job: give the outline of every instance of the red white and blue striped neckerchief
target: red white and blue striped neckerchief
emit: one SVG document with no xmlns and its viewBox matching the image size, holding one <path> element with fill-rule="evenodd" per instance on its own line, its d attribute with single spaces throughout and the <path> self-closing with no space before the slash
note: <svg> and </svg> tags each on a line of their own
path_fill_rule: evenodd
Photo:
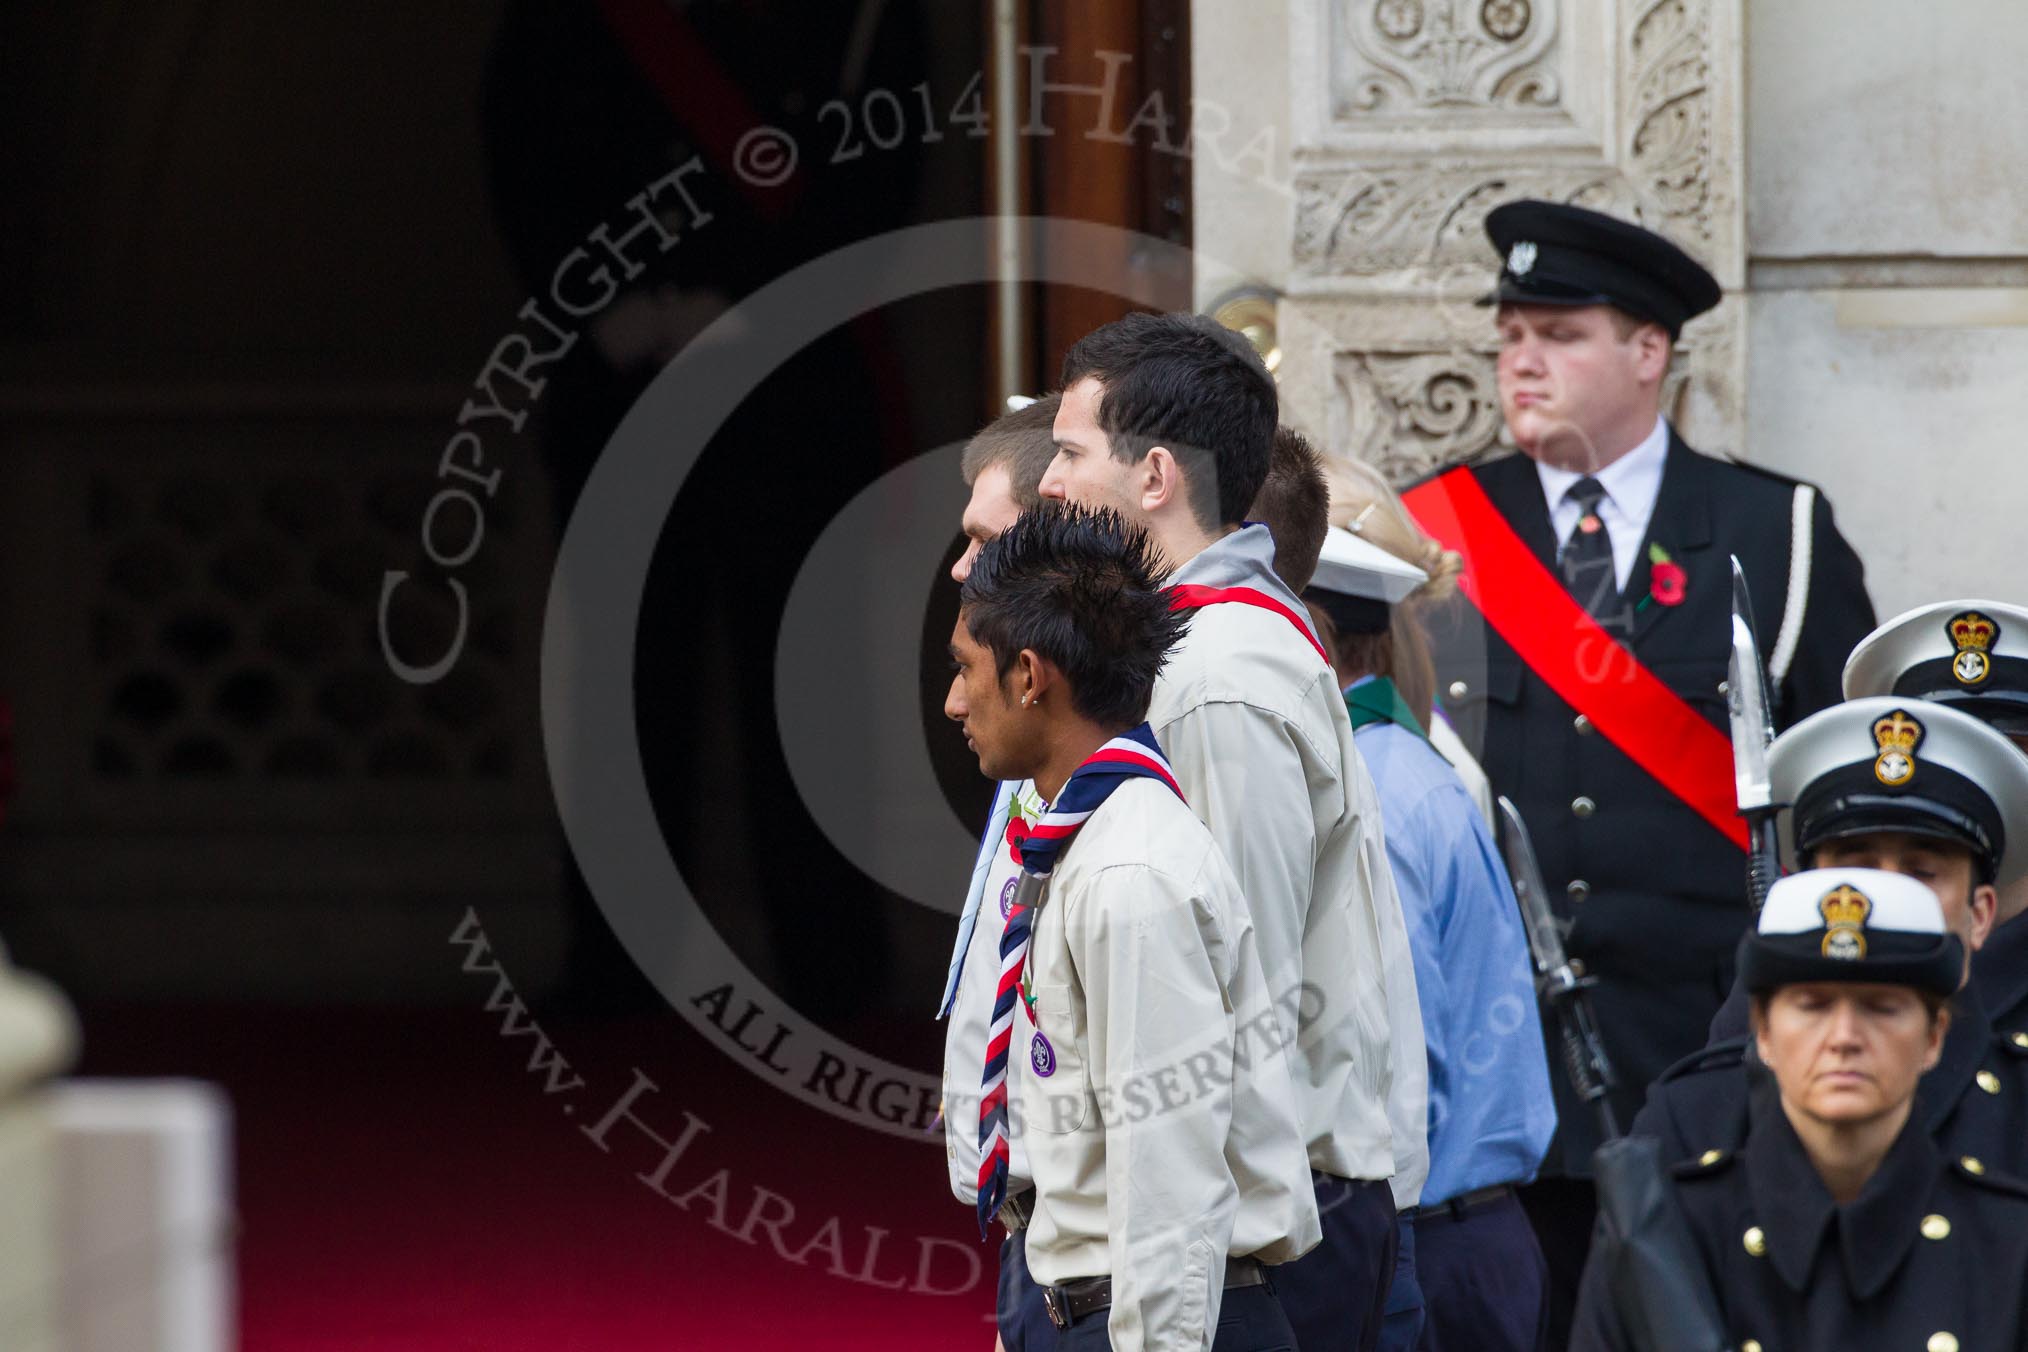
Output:
<svg viewBox="0 0 2028 1352">
<path fill-rule="evenodd" d="M 980 1104 L 979 1138 L 981 1155 L 977 1205 L 982 1239 L 1005 1200 L 1010 1153 L 1007 1129 L 1007 1074 L 1015 1011 L 1032 931 L 1033 915 L 1043 884 L 1080 828 L 1117 788 L 1132 778 L 1154 778 L 1183 797 L 1150 727 L 1144 723 L 1105 743 L 1075 769 L 1054 801 L 1016 846 L 1025 867 L 1011 904 L 1000 944 L 1001 966 L 989 1030 Z"/>
<path fill-rule="evenodd" d="M 1246 604 L 1278 615 L 1288 621 L 1328 666 L 1331 662 L 1310 622 L 1305 605 L 1273 570 L 1274 543 L 1268 528 L 1258 523 L 1248 523 L 1213 543 L 1178 569 L 1169 588 L 1173 609 L 1196 609 L 1219 603 Z"/>
</svg>

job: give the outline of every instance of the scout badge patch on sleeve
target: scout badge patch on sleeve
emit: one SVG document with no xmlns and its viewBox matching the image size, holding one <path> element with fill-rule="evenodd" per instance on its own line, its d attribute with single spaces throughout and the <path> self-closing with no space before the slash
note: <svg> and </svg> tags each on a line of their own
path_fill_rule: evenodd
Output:
<svg viewBox="0 0 2028 1352">
<path fill-rule="evenodd" d="M 1915 752 L 1926 734 L 1923 725 L 1899 708 L 1872 724 L 1872 732 L 1878 748 L 1874 769 L 1877 780 L 1889 787 L 1899 787 L 1909 782 L 1915 773 Z"/>
<path fill-rule="evenodd" d="M 1032 1067 L 1038 1076 L 1046 1078 L 1053 1075 L 1056 1065 L 1056 1059 L 1051 1045 L 1041 1031 L 1036 1031 L 1033 1036 L 1030 1055 Z"/>
<path fill-rule="evenodd" d="M 1990 653 L 1999 635 L 1999 626 L 1995 621 L 1974 610 L 1953 615 L 1946 623 L 1947 633 L 1956 651 L 1952 667 L 1953 676 L 1961 686 L 1976 686 L 1985 681 L 1990 673 Z"/>
<path fill-rule="evenodd" d="M 1867 946 L 1863 928 L 1872 906 L 1870 899 L 1848 884 L 1837 887 L 1819 900 L 1818 909 L 1825 922 L 1826 932 L 1821 944 L 1821 952 L 1824 957 L 1843 960 L 1860 960 L 1866 956 Z"/>
</svg>

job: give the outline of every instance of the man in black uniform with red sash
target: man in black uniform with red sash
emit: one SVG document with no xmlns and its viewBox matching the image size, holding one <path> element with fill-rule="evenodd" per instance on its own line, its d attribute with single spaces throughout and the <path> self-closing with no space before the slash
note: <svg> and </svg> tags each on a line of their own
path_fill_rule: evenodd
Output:
<svg viewBox="0 0 2028 1352">
<path fill-rule="evenodd" d="M 1516 202 L 1490 212 L 1486 228 L 1504 263 L 1496 290 L 1501 410 L 1521 453 L 1440 475 L 1403 495 L 1423 527 L 1467 559 L 1461 589 L 1471 602 L 1437 630 L 1440 705 L 1526 821 L 1574 957 L 1596 978 L 1595 1008 L 1619 1082 L 1612 1095 L 1620 1123 L 1630 1121 L 1649 1082 L 1704 1042 L 1710 1019 L 1733 984 L 1733 950 L 1750 920 L 1745 888 L 1745 829 L 1737 814 L 1724 688 L 1730 633 L 1730 554 L 1740 558 L 1753 595 L 1778 723 L 1785 725 L 1839 700 L 1841 666 L 1874 621 L 1859 562 L 1812 486 L 1691 450 L 1661 416 L 1662 385 L 1684 322 L 1720 303 L 1721 288 L 1708 271 L 1663 237 L 1596 211 L 1545 202 Z M 1577 1101 L 1554 1055 L 1560 1124 L 1540 1181 L 1522 1191 L 1551 1267 L 1552 1345 L 1561 1347 L 1593 1220 L 1589 1157 L 1598 1142 L 1594 1114 Z"/>
</svg>

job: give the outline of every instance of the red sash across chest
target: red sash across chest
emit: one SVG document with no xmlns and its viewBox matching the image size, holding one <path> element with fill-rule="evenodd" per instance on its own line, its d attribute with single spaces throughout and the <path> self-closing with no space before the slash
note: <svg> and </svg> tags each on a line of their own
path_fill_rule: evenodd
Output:
<svg viewBox="0 0 2028 1352">
<path fill-rule="evenodd" d="M 1748 847 L 1748 831 L 1737 811 L 1731 741 L 1594 621 L 1504 519 L 1469 469 L 1459 468 L 1407 491 L 1402 499 L 1425 531 L 1466 560 L 1459 588 L 1518 657 L 1564 701 L 1583 714 L 1606 739 L 1741 849 Z"/>
</svg>

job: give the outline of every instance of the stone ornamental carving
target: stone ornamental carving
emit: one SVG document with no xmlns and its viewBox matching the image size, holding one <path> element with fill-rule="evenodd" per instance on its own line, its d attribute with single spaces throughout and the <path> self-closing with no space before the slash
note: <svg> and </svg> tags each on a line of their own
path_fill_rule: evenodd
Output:
<svg viewBox="0 0 2028 1352">
<path fill-rule="evenodd" d="M 1334 373 L 1338 400 L 1346 414 L 1345 427 L 1332 429 L 1332 447 L 1371 464 L 1395 484 L 1414 480 L 1444 465 L 1481 459 L 1496 451 L 1502 426 L 1491 352 L 1456 350 L 1407 354 L 1358 353 L 1341 355 Z"/>
<path fill-rule="evenodd" d="M 1336 116 L 1426 117 L 1450 109 L 1517 109 L 1553 107 L 1558 102 L 1559 82 L 1551 63 L 1543 59 L 1555 46 L 1555 0 L 1338 0 L 1337 25 L 1343 41 L 1334 49 L 1342 61 L 1336 92 Z"/>
<path fill-rule="evenodd" d="M 1482 232 L 1486 213 L 1503 202 L 1531 197 L 1570 202 L 1635 220 L 1680 242 L 1735 292 L 1744 282 L 1739 155 L 1739 0 L 1292 0 L 1298 50 L 1329 44 L 1296 150 L 1289 286 L 1283 304 L 1284 377 L 1294 408 L 1306 410 L 1335 449 L 1375 463 L 1395 482 L 1502 452 L 1489 314 L 1471 303 L 1486 290 L 1498 263 Z M 1716 453 L 1742 449 L 1744 309 L 1736 298 L 1688 328 L 1664 403 L 1694 441 Z"/>
<path fill-rule="evenodd" d="M 1659 228 L 1694 252 L 1708 256 L 1713 247 L 1710 59 L 1705 5 L 1683 0 L 1664 0 L 1645 9 L 1634 26 L 1629 47 L 1632 64 L 1632 113 L 1629 170 L 1647 199 L 1661 207 Z"/>
</svg>

